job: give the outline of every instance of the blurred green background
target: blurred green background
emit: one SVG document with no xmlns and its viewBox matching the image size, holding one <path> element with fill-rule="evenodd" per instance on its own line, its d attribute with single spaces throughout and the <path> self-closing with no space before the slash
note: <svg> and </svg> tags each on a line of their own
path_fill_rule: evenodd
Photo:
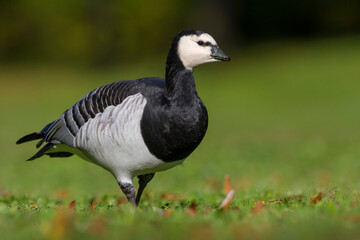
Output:
<svg viewBox="0 0 360 240">
<path fill-rule="evenodd" d="M 245 46 L 266 41 L 288 39 L 310 39 L 316 37 L 336 36 L 360 33 L 360 2 L 356 0 L 341 1 L 337 0 L 322 1 L 300 0 L 289 1 L 279 0 L 260 0 L 256 1 L 248 0 L 237 1 L 233 0 L 199 0 L 195 1 L 185 0 L 154 0 L 150 2 L 146 0 L 123 1 L 109 0 L 82 0 L 66 1 L 54 0 L 50 1 L 42 0 L 0 0 L 0 61 L 4 63 L 18 61 L 67 63 L 85 65 L 114 65 L 120 62 L 138 61 L 142 56 L 165 55 L 172 37 L 182 29 L 199 29 L 211 33 L 217 40 L 225 46 Z"/>
<path fill-rule="evenodd" d="M 359 175 L 360 113 L 358 109 L 360 80 L 360 27 L 359 1 L 209 1 L 173 1 L 155 0 L 150 3 L 144 0 L 130 1 L 95 0 L 57 1 L 1 0 L 0 5 L 0 31 L 1 133 L 1 160 L 0 188 L 21 194 L 45 193 L 55 188 L 73 188 L 74 194 L 119 193 L 117 184 L 101 169 L 73 157 L 68 159 L 49 159 L 45 157 L 29 163 L 23 161 L 36 151 L 31 143 L 20 146 L 14 145 L 15 141 L 26 133 L 39 130 L 46 124 L 54 119 L 89 91 L 101 85 L 114 81 L 152 76 L 164 76 L 165 60 L 172 37 L 182 29 L 200 29 L 213 35 L 225 52 L 232 57 L 232 62 L 203 65 L 195 70 L 195 76 L 199 93 L 209 110 L 210 118 L 209 130 L 202 144 L 182 167 L 160 175 L 164 177 L 165 184 L 160 180 L 153 183 L 156 189 L 177 189 L 181 191 L 195 191 L 213 178 L 220 181 L 226 173 L 241 179 L 247 176 L 252 180 L 271 185 L 268 179 L 277 178 L 292 187 L 303 181 L 311 182 L 320 175 L 328 176 L 328 180 L 357 183 Z"/>
<path fill-rule="evenodd" d="M 332 217 L 338 213 L 340 221 L 354 209 L 343 208 L 342 202 L 348 205 L 360 194 L 360 16 L 360 2 L 355 0 L 343 1 L 268 1 L 264 0 L 218 1 L 160 0 L 146 1 L 84 0 L 60 1 L 0 0 L 0 153 L 0 195 L 4 190 L 16 196 L 42 197 L 47 196 L 56 198 L 56 192 L 61 188 L 69 191 L 68 200 L 89 199 L 106 195 L 121 196 L 120 190 L 112 176 L 100 168 L 75 157 L 64 159 L 52 159 L 45 157 L 32 162 L 24 161 L 35 153 L 35 144 L 15 145 L 16 140 L 27 133 L 40 130 L 89 91 L 97 87 L 114 81 L 152 76 L 164 77 L 165 59 L 173 36 L 182 29 L 198 29 L 211 33 L 225 53 L 231 56 L 232 62 L 206 64 L 195 69 L 194 74 L 199 94 L 208 109 L 210 119 L 208 132 L 198 149 L 186 160 L 184 165 L 156 175 L 146 190 L 156 200 L 165 192 L 187 194 L 197 201 L 218 205 L 221 198 L 211 197 L 221 195 L 223 176 L 229 174 L 238 193 L 234 201 L 240 209 L 239 215 L 234 215 L 231 221 L 249 221 L 256 227 L 258 222 L 248 217 L 241 209 L 257 200 L 265 200 L 300 194 L 313 196 L 320 191 L 327 193 L 336 190 L 339 195 L 335 210 L 319 209 L 314 217 L 311 208 L 302 213 L 290 208 L 261 220 L 267 222 L 270 229 L 277 226 L 282 239 L 293 239 L 296 234 L 303 240 L 308 233 L 301 228 L 320 230 L 322 236 L 343 237 L 345 233 L 359 229 L 348 223 L 334 221 Z M 0 229 L 7 229 L 6 218 L 0 218 Z M 299 222 L 301 226 L 293 234 L 292 229 Z M 174 219 L 171 231 L 179 226 Z M 8 229 L 9 234 L 16 229 L 15 225 Z M 223 228 L 218 222 L 215 229 Z M 25 219 L 23 225 L 29 224 Z"/>
</svg>

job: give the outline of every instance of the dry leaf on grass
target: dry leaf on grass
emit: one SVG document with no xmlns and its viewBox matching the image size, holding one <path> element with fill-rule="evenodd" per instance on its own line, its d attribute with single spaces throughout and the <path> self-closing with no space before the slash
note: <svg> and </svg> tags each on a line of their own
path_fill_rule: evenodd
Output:
<svg viewBox="0 0 360 240">
<path fill-rule="evenodd" d="M 117 207 L 122 203 L 127 203 L 128 201 L 128 199 L 126 198 L 118 198 L 115 202 L 115 206 Z"/>
<path fill-rule="evenodd" d="M 25 212 L 27 212 L 27 209 L 25 207 L 21 206 L 17 209 L 21 209 Z"/>
<path fill-rule="evenodd" d="M 168 209 L 160 210 L 158 211 L 158 215 L 162 217 L 171 217 L 172 213 L 172 211 L 171 210 L 167 208 Z"/>
<path fill-rule="evenodd" d="M 168 193 L 163 193 L 162 195 L 161 193 L 161 198 L 163 199 L 174 200 L 172 201 L 183 199 L 186 197 L 183 195 L 174 194 Z"/>
<path fill-rule="evenodd" d="M 236 191 L 232 189 L 226 196 L 222 203 L 221 204 L 218 209 L 228 210 L 230 204 L 234 197 L 236 192 L 234 192 Z"/>
<path fill-rule="evenodd" d="M 336 196 L 333 197 L 334 194 L 335 196 L 336 191 L 333 191 L 333 192 L 327 195 L 323 200 L 325 200 L 329 198 L 333 199 L 334 201 L 336 198 Z"/>
<path fill-rule="evenodd" d="M 252 210 L 252 213 L 255 214 L 259 214 L 263 212 L 264 208 L 265 201 L 264 200 L 260 200 L 256 202 L 255 202 L 254 206 Z"/>
<path fill-rule="evenodd" d="M 172 211 L 169 209 L 165 209 L 164 212 L 164 216 L 166 217 L 170 217 L 172 215 Z"/>
<path fill-rule="evenodd" d="M 92 200 L 90 204 L 90 208 L 93 213 L 95 209 L 95 207 L 94 200 Z"/>
<path fill-rule="evenodd" d="M 34 203 L 30 203 L 30 204 L 33 208 L 37 209 L 39 207 Z"/>
<path fill-rule="evenodd" d="M 68 208 L 70 212 L 74 212 L 74 208 L 76 203 L 76 201 L 74 200 L 70 202 L 68 206 Z"/>
<path fill-rule="evenodd" d="M 281 199 L 277 199 L 277 200 L 268 201 L 269 204 L 282 203 L 282 200 Z"/>
<path fill-rule="evenodd" d="M 322 197 L 322 193 L 320 192 L 319 192 L 316 197 L 312 198 L 311 198 L 310 202 L 314 204 L 317 204 L 320 200 L 321 202 Z"/>
<path fill-rule="evenodd" d="M 187 214 L 190 216 L 195 216 L 197 211 L 196 209 L 197 203 L 194 202 L 193 201 L 187 210 Z"/>
<path fill-rule="evenodd" d="M 232 186 L 231 181 L 229 175 L 225 175 L 224 180 L 224 193 L 227 194 L 232 190 Z"/>
</svg>

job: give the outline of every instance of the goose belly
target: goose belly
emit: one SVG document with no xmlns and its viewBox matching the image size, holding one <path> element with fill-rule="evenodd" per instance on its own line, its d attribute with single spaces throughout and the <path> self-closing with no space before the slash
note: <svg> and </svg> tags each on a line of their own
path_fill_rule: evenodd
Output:
<svg viewBox="0 0 360 240">
<path fill-rule="evenodd" d="M 119 181 L 131 179 L 138 175 L 160 171 L 168 169 L 182 163 L 183 160 L 167 163 L 157 158 L 152 154 L 149 151 L 143 140 L 141 132 L 140 123 L 146 103 L 146 99 L 140 93 L 127 97 L 120 105 L 107 107 L 102 113 L 98 113 L 95 117 L 82 126 L 74 140 L 74 145 L 84 153 L 82 157 L 110 171 Z"/>
</svg>

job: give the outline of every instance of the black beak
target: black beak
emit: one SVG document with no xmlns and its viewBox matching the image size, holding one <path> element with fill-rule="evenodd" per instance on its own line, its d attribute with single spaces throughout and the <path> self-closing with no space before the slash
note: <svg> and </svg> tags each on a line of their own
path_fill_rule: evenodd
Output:
<svg viewBox="0 0 360 240">
<path fill-rule="evenodd" d="M 226 61 L 226 62 L 230 61 L 230 57 L 223 52 L 217 45 L 213 45 L 211 51 L 212 51 L 211 56 L 214 59 L 222 61 Z"/>
</svg>

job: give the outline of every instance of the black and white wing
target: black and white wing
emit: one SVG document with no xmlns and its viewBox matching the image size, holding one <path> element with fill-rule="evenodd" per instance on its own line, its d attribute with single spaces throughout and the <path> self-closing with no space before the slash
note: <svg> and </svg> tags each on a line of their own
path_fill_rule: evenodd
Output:
<svg viewBox="0 0 360 240">
<path fill-rule="evenodd" d="M 37 146 L 40 147 L 44 141 L 48 143 L 28 160 L 32 160 L 45 154 L 54 157 L 67 157 L 72 155 L 72 153 L 66 152 L 58 152 L 48 151 L 56 145 L 61 144 L 65 144 L 70 147 L 74 147 L 74 139 L 78 133 L 80 128 L 90 119 L 94 118 L 98 113 L 102 113 L 108 106 L 115 106 L 121 104 L 125 98 L 138 92 L 137 88 L 135 87 L 136 81 L 119 81 L 102 86 L 88 93 L 74 105 L 63 113 L 58 119 L 48 125 L 39 133 L 32 133 L 22 138 L 16 142 L 18 144 L 37 139 L 41 139 Z"/>
</svg>

